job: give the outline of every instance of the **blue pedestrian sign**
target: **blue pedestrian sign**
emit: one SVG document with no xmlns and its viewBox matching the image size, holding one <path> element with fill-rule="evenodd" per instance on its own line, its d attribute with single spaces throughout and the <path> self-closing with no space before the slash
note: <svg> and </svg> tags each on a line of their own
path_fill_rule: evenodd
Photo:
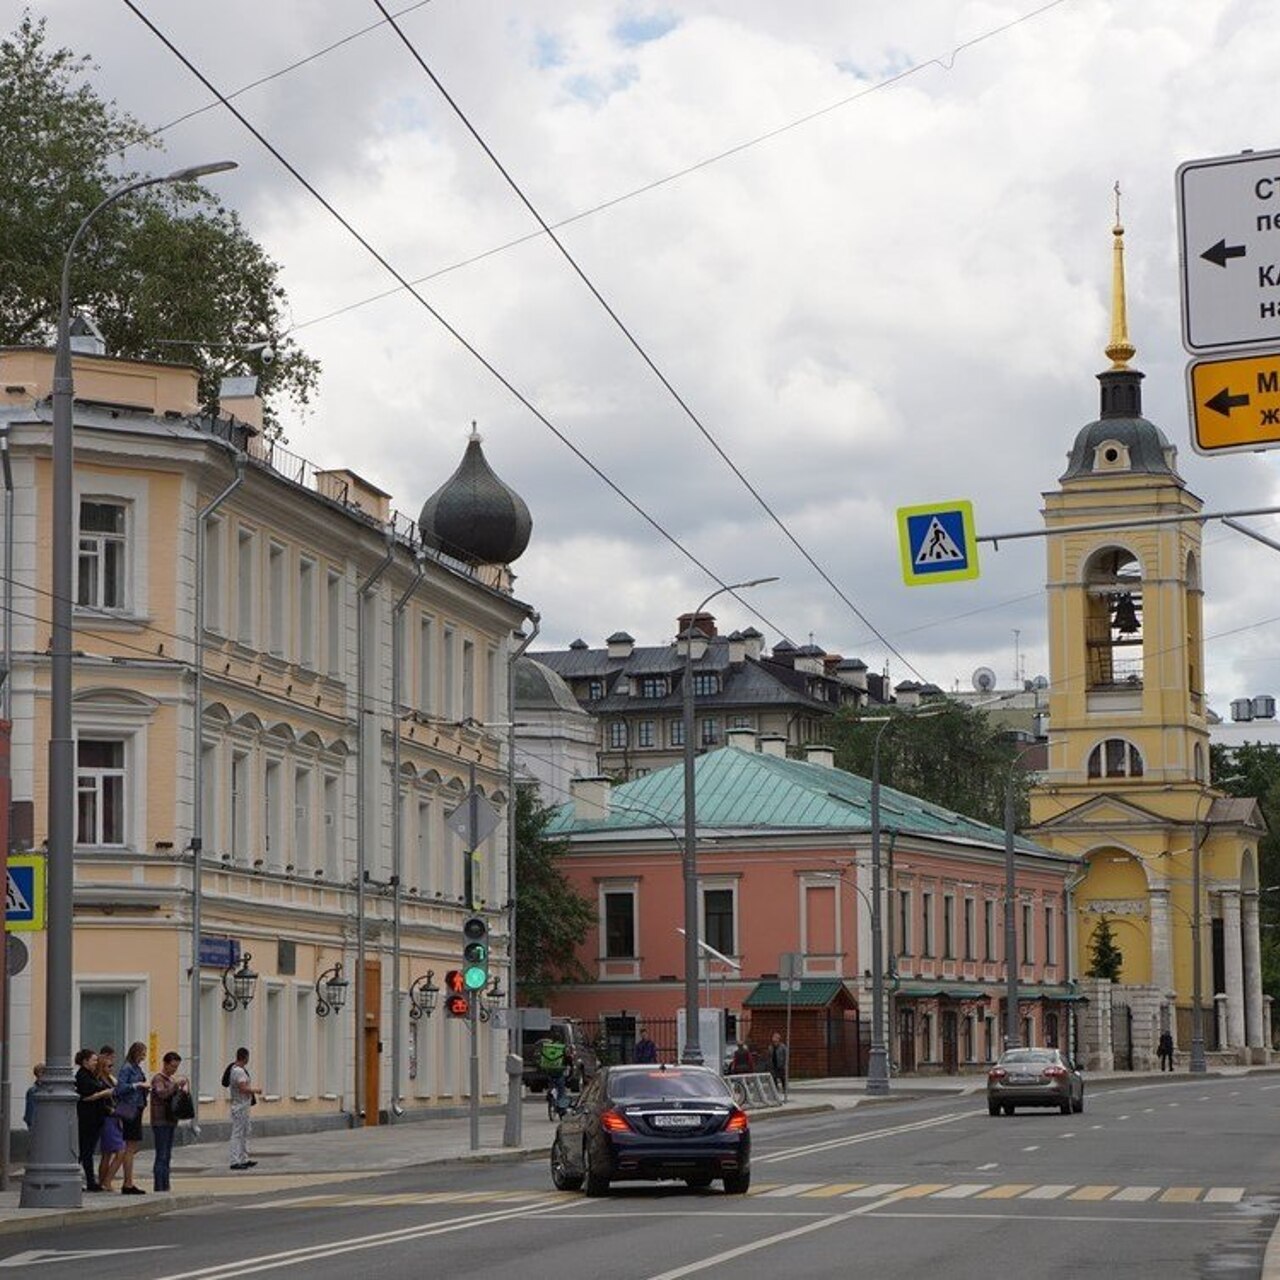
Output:
<svg viewBox="0 0 1280 1280">
<path fill-rule="evenodd" d="M 921 585 L 972 579 L 979 575 L 976 540 L 972 504 L 965 499 L 949 502 L 899 508 L 897 514 L 903 574 L 906 585 Z"/>
<path fill-rule="evenodd" d="M 45 859 L 41 854 L 29 855 L 10 855 L 7 864 L 5 927 L 7 931 L 38 931 L 44 929 L 46 893 L 45 880 Z"/>
</svg>

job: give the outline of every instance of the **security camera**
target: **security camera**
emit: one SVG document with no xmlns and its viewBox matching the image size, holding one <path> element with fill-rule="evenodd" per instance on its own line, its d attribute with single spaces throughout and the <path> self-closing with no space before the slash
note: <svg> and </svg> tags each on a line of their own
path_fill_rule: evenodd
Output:
<svg viewBox="0 0 1280 1280">
<path fill-rule="evenodd" d="M 275 359 L 276 355 L 275 349 L 269 344 L 265 344 L 262 348 L 260 354 L 261 363 L 265 366 L 273 363 Z"/>
</svg>

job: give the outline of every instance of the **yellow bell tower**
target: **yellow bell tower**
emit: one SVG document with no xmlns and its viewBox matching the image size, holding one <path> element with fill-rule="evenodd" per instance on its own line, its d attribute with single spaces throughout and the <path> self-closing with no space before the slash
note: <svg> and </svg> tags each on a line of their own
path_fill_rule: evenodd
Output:
<svg viewBox="0 0 1280 1280">
<path fill-rule="evenodd" d="M 1096 933 L 1104 917 L 1124 958 L 1115 1001 L 1130 1012 L 1134 1057 L 1143 1062 L 1165 1028 L 1184 1051 L 1192 1041 L 1195 939 L 1198 932 L 1203 1040 L 1210 1049 L 1262 1050 L 1264 1035 L 1257 905 L 1256 844 L 1263 827 L 1254 801 L 1228 799 L 1209 785 L 1209 745 L 1203 675 L 1201 543 L 1200 502 L 1176 471 L 1176 449 L 1158 427 L 1141 416 L 1141 373 L 1129 365 L 1136 352 L 1127 332 L 1123 237 L 1117 185 L 1113 244 L 1110 367 L 1100 374 L 1102 412 L 1076 435 L 1058 489 L 1044 494 L 1051 691 L 1049 760 L 1032 795 L 1032 836 L 1048 846 L 1085 857 L 1085 870 L 1074 892 L 1074 974 L 1087 974 Z M 1201 886 L 1199 909 L 1194 898 L 1198 861 Z"/>
</svg>

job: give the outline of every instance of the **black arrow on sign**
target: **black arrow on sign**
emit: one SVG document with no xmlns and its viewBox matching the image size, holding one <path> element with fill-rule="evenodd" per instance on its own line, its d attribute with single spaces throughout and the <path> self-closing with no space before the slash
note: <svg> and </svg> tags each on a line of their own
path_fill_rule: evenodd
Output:
<svg viewBox="0 0 1280 1280">
<path fill-rule="evenodd" d="M 1229 418 L 1232 409 L 1249 405 L 1250 399 L 1249 394 L 1237 395 L 1231 395 L 1225 387 L 1205 403 L 1205 407 Z"/>
<path fill-rule="evenodd" d="M 1225 239 L 1221 239 L 1213 246 L 1199 255 L 1205 260 L 1224 268 L 1228 259 L 1245 257 L 1247 251 L 1245 245 L 1235 245 L 1229 246 L 1225 243 Z"/>
</svg>

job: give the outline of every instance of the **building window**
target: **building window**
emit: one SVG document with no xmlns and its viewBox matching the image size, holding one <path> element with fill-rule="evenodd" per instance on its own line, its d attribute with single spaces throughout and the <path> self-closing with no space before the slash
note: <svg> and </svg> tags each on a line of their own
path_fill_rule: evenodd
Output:
<svg viewBox="0 0 1280 1280">
<path fill-rule="evenodd" d="M 930 958 L 934 955 L 933 945 L 934 941 L 933 930 L 933 894 L 927 891 L 922 893 L 922 957 Z"/>
<path fill-rule="evenodd" d="M 285 657 L 285 635 L 287 623 L 287 597 L 285 577 L 286 559 L 286 550 L 282 545 L 272 542 L 268 549 L 268 589 L 269 627 L 268 650 L 274 657 Z"/>
<path fill-rule="evenodd" d="M 126 507 L 119 503 L 81 501 L 80 506 L 77 605 L 101 609 L 124 609 L 126 605 Z"/>
<path fill-rule="evenodd" d="M 911 954 L 911 890 L 898 890 L 898 927 L 899 935 L 897 951 L 900 956 L 907 956 Z"/>
<path fill-rule="evenodd" d="M 701 745 L 705 747 L 714 745 L 719 739 L 718 719 L 708 717 L 700 720 L 700 734 L 699 738 Z"/>
<path fill-rule="evenodd" d="M 633 959 L 636 955 L 635 936 L 635 895 L 633 890 L 606 891 L 604 895 L 604 917 L 605 957 L 611 959 Z"/>
<path fill-rule="evenodd" d="M 324 868 L 326 876 L 333 880 L 338 877 L 340 863 L 339 854 L 340 848 L 339 837 L 340 779 L 334 775 L 327 775 L 324 780 Z"/>
<path fill-rule="evenodd" d="M 619 720 L 614 720 L 609 723 L 609 745 L 611 749 L 624 749 L 627 744 L 627 726 L 625 721 Z"/>
<path fill-rule="evenodd" d="M 456 636 L 452 629 L 446 627 L 443 632 L 442 640 L 443 656 L 443 683 L 442 708 L 446 717 L 453 718 L 457 716 L 456 689 Z"/>
<path fill-rule="evenodd" d="M 946 894 L 943 901 L 943 959 L 954 959 L 954 895 Z"/>
<path fill-rule="evenodd" d="M 248 785 L 249 757 L 247 753 L 233 752 L 231 766 L 231 789 L 230 793 L 231 809 L 231 840 L 230 851 L 234 858 L 246 858 L 248 849 L 249 815 L 248 811 L 249 795 Z"/>
<path fill-rule="evenodd" d="M 341 679 L 344 671 L 343 638 L 343 578 L 338 571 L 330 569 L 326 576 L 327 642 L 327 672 L 332 677 Z"/>
<path fill-rule="evenodd" d="M 310 870 L 313 862 L 311 844 L 311 782 L 312 776 L 310 770 L 296 767 L 294 779 L 294 833 L 293 866 L 300 872 Z"/>
<path fill-rule="evenodd" d="M 251 530 L 240 528 L 237 535 L 237 639 L 243 645 L 252 646 L 254 638 L 255 536 Z"/>
<path fill-rule="evenodd" d="M 1090 779 L 1104 777 L 1109 778 L 1142 777 L 1144 770 L 1142 756 L 1137 747 L 1122 738 L 1108 739 L 1094 747 L 1088 758 L 1088 775 Z"/>
<path fill-rule="evenodd" d="M 975 901 L 971 898 L 965 898 L 964 905 L 963 943 L 963 956 L 966 961 L 971 961 L 975 959 L 974 949 L 975 919 Z"/>
<path fill-rule="evenodd" d="M 637 745 L 642 748 L 651 748 L 655 745 L 654 736 L 654 720 L 642 720 L 637 723 Z"/>
<path fill-rule="evenodd" d="M 1023 903 L 1022 908 L 1023 955 L 1023 963 L 1028 965 L 1034 963 L 1034 944 L 1033 909 L 1031 903 Z"/>
<path fill-rule="evenodd" d="M 685 740 L 684 723 L 682 719 L 678 719 L 670 722 L 669 727 L 669 742 L 672 747 L 683 747 Z"/>
<path fill-rule="evenodd" d="M 220 633 L 224 631 L 223 612 L 223 523 L 214 517 L 205 522 L 204 536 L 205 540 L 204 574 L 205 609 L 204 624 L 206 629 Z"/>
<path fill-rule="evenodd" d="M 1055 913 L 1053 905 L 1046 905 L 1044 909 L 1045 941 L 1045 965 L 1056 965 L 1056 946 Z"/>
<path fill-rule="evenodd" d="M 125 744 L 121 741 L 82 739 L 77 744 L 77 844 L 94 846 L 123 846 L 125 842 Z"/>
<path fill-rule="evenodd" d="M 418 641 L 418 689 L 417 706 L 420 711 L 427 713 L 431 711 L 434 705 L 433 686 L 434 668 L 433 635 L 433 623 L 431 619 L 424 617 L 420 619 Z"/>
<path fill-rule="evenodd" d="M 299 662 L 303 667 L 312 668 L 315 664 L 315 562 L 307 559 L 302 559 L 299 564 L 298 647 Z"/>
<path fill-rule="evenodd" d="M 696 697 L 710 696 L 719 693 L 719 679 L 717 673 L 700 672 L 693 675 L 693 692 Z"/>
<path fill-rule="evenodd" d="M 263 855 L 269 867 L 279 870 L 283 865 L 282 848 L 283 844 L 282 831 L 281 765 L 277 760 L 266 761 L 263 794 Z"/>
<path fill-rule="evenodd" d="M 735 715 L 730 718 L 730 723 L 733 728 L 754 728 L 752 721 L 752 717 L 748 715 Z"/>
<path fill-rule="evenodd" d="M 665 697 L 668 691 L 667 681 L 665 677 L 646 676 L 641 678 L 638 683 L 638 693 L 640 697 L 653 699 Z"/>
<path fill-rule="evenodd" d="M 590 701 L 598 700 L 604 697 L 604 680 L 597 678 L 593 678 L 588 683 L 588 691 L 587 696 Z"/>
<path fill-rule="evenodd" d="M 704 931 L 703 938 L 707 945 L 727 956 L 735 955 L 736 948 L 734 922 L 734 893 L 732 889 L 704 889 L 703 894 Z"/>
<path fill-rule="evenodd" d="M 475 658 L 474 643 L 464 640 L 462 644 L 462 718 L 466 720 L 474 719 L 476 714 L 475 683 Z"/>
<path fill-rule="evenodd" d="M 984 903 L 983 923 L 984 941 L 984 960 L 991 963 L 996 959 L 995 948 L 995 902 L 987 899 Z"/>
</svg>

